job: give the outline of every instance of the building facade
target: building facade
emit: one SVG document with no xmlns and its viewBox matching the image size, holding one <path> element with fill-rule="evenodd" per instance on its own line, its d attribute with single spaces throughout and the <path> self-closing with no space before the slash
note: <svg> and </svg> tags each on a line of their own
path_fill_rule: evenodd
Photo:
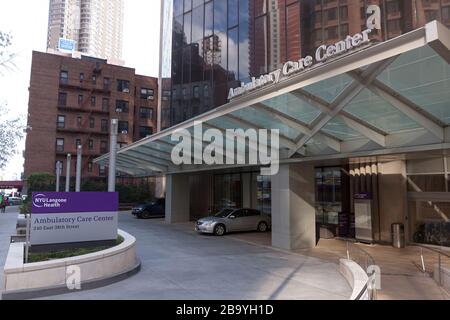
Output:
<svg viewBox="0 0 450 320">
<path fill-rule="evenodd" d="M 100 0 L 50 0 L 47 44 L 47 48 L 57 50 L 59 45 L 59 38 L 74 40 L 76 44 L 75 50 L 84 54 L 113 61 L 120 61 L 122 58 L 124 4 L 123 0 L 104 1 Z"/>
<path fill-rule="evenodd" d="M 118 153 L 118 169 L 141 175 L 151 173 L 167 176 L 166 217 L 167 222 L 181 222 L 195 219 L 225 207 L 258 209 L 272 216 L 272 244 L 277 247 L 292 249 L 314 247 L 320 237 L 342 237 L 367 242 L 390 243 L 392 239 L 392 224 L 403 224 L 407 242 L 450 246 L 450 185 L 449 181 L 450 119 L 450 26 L 448 1 L 328 0 L 306 1 L 286 0 L 167 0 L 163 9 L 162 52 L 166 55 L 161 61 L 161 110 L 163 131 L 136 143 Z M 259 157 L 255 162 L 254 151 L 278 143 L 279 169 L 274 175 L 263 174 L 262 169 L 268 166 Z M 180 132 L 184 137 L 200 131 L 204 138 L 194 137 L 194 146 L 179 165 L 175 165 L 172 158 Z M 263 129 L 278 132 L 278 137 L 257 145 L 249 140 Z M 94 160 L 98 164 L 107 163 L 109 154 Z M 143 158 L 133 156 L 135 152 L 148 154 Z M 142 167 L 158 161 L 159 166 Z M 205 154 L 215 160 L 204 160 Z M 231 138 L 225 134 L 233 130 Z M 240 156 L 244 163 L 235 161 Z"/>
<path fill-rule="evenodd" d="M 185 121 L 192 117 L 225 104 L 230 89 L 261 75 L 277 69 L 288 61 L 295 61 L 312 52 L 320 44 L 332 44 L 350 34 L 362 31 L 365 26 L 368 15 L 366 10 L 369 5 L 379 5 L 382 15 L 381 30 L 371 33 L 371 40 L 377 42 L 386 41 L 422 26 L 429 21 L 437 20 L 450 27 L 450 2 L 437 0 L 280 0 L 166 0 L 164 12 L 164 47 L 165 57 L 163 63 L 164 77 L 172 80 L 165 80 L 167 95 L 171 86 L 171 103 L 164 103 L 162 113 L 163 128 Z"/>
<path fill-rule="evenodd" d="M 26 140 L 25 161 L 25 178 L 34 173 L 55 173 L 56 162 L 61 161 L 63 165 L 62 176 L 66 176 L 67 154 L 72 154 L 71 176 L 75 176 L 75 164 L 78 144 L 83 148 L 82 177 L 96 179 L 106 177 L 107 172 L 104 166 L 94 165 L 92 159 L 109 152 L 109 143 L 111 119 L 119 119 L 118 146 L 121 148 L 152 134 L 156 131 L 157 107 L 157 79 L 136 74 L 134 69 L 107 64 L 105 60 L 86 57 L 79 59 L 45 53 L 33 52 L 29 97 L 28 125 L 29 129 Z"/>
</svg>

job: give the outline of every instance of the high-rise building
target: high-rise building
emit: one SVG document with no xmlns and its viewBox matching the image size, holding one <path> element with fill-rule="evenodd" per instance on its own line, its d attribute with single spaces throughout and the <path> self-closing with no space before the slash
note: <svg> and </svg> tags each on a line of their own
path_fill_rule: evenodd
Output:
<svg viewBox="0 0 450 320">
<path fill-rule="evenodd" d="M 172 96 L 161 103 L 162 127 L 168 127 L 226 103 L 228 90 L 250 81 L 252 77 L 256 77 L 279 68 L 287 61 L 295 61 L 308 54 L 312 54 L 317 46 L 333 44 L 350 34 L 355 34 L 365 28 L 368 5 L 377 5 L 381 8 L 382 29 L 373 31 L 370 36 L 373 43 L 386 41 L 413 30 L 432 20 L 437 20 L 450 27 L 450 1 L 372 0 L 165 0 L 163 30 L 164 35 L 162 68 L 164 73 L 166 93 L 172 92 Z"/>
<path fill-rule="evenodd" d="M 78 144 L 83 146 L 82 178 L 101 179 L 107 176 L 105 167 L 93 165 L 93 159 L 109 151 L 110 119 L 119 119 L 118 147 L 120 148 L 153 134 L 156 130 L 157 108 L 157 79 L 136 74 L 134 69 L 108 64 L 103 60 L 84 56 L 80 59 L 33 51 L 30 86 L 28 121 L 30 130 L 27 134 L 25 156 L 25 176 L 35 173 L 54 173 L 56 162 L 62 161 L 64 169 L 61 175 L 66 176 L 66 156 L 69 152 L 73 157 L 71 176 L 75 176 L 75 159 Z"/>
<path fill-rule="evenodd" d="M 75 41 L 75 50 L 87 55 L 107 59 L 111 61 L 120 61 L 122 57 L 123 33 L 124 0 L 112 0 L 108 1 L 98 0 L 50 0 L 48 28 L 47 48 L 53 50 L 57 50 L 59 45 L 59 39 L 62 38 Z"/>
</svg>

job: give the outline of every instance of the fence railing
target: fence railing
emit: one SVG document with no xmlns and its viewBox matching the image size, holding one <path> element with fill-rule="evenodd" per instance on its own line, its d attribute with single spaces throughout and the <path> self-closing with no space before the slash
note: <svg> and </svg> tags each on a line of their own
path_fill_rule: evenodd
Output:
<svg viewBox="0 0 450 320">
<path fill-rule="evenodd" d="M 367 292 L 368 298 L 370 300 L 377 300 L 377 279 L 380 275 L 377 272 L 374 266 L 376 266 L 375 261 L 371 255 L 367 252 L 353 243 L 347 240 L 346 245 L 346 258 L 355 262 L 366 272 L 368 277 L 368 281 L 360 292 L 357 296 L 356 300 L 361 300 Z"/>
<path fill-rule="evenodd" d="M 443 281 L 443 267 L 445 266 L 450 269 L 450 254 L 434 248 L 425 245 L 415 244 L 420 250 L 420 265 L 422 273 L 427 273 L 426 262 L 429 262 L 425 258 L 424 251 L 430 252 L 437 257 L 437 262 L 436 267 L 437 265 L 437 270 L 433 268 L 429 273 L 433 274 L 435 279 L 439 286 L 445 288 Z M 433 265 L 436 263 L 433 260 Z"/>
</svg>

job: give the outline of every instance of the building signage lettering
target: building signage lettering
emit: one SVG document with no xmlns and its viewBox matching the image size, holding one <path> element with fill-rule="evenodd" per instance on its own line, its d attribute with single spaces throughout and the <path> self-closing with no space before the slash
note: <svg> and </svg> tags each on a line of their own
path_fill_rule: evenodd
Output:
<svg viewBox="0 0 450 320">
<path fill-rule="evenodd" d="M 309 68 L 318 63 L 323 63 L 330 59 L 344 54 L 352 50 L 370 43 L 371 41 L 369 36 L 373 29 L 381 29 L 381 13 L 379 6 L 375 5 L 369 5 L 366 12 L 370 15 L 367 21 L 367 29 L 352 36 L 348 35 L 345 39 L 338 42 L 333 45 L 322 45 L 317 48 L 314 57 L 309 55 L 297 61 L 289 61 L 284 64 L 282 68 L 260 76 L 259 78 L 253 77 L 249 83 L 241 83 L 240 87 L 230 89 L 228 99 L 231 100 L 259 88 L 272 84 L 276 84 L 282 79 L 292 76 Z"/>
</svg>

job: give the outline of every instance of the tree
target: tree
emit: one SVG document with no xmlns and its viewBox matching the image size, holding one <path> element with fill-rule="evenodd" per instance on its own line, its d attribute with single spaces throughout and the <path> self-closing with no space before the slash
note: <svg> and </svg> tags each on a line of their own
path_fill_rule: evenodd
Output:
<svg viewBox="0 0 450 320">
<path fill-rule="evenodd" d="M 18 143 L 23 137 L 23 132 L 22 117 L 10 116 L 10 113 L 6 105 L 0 102 L 0 169 L 4 169 L 9 159 L 17 153 L 17 147 Z M 11 71 L 14 66 L 13 60 L 15 56 L 15 54 L 10 53 L 8 49 L 11 44 L 12 35 L 0 31 L 0 76 L 4 75 L 2 71 Z"/>
<path fill-rule="evenodd" d="M 0 31 L 0 75 L 2 76 L 4 75 L 3 71 L 11 71 L 15 68 L 14 59 L 16 56 L 16 54 L 12 53 L 8 50 L 12 43 L 12 37 L 10 33 L 7 33 Z"/>
</svg>

